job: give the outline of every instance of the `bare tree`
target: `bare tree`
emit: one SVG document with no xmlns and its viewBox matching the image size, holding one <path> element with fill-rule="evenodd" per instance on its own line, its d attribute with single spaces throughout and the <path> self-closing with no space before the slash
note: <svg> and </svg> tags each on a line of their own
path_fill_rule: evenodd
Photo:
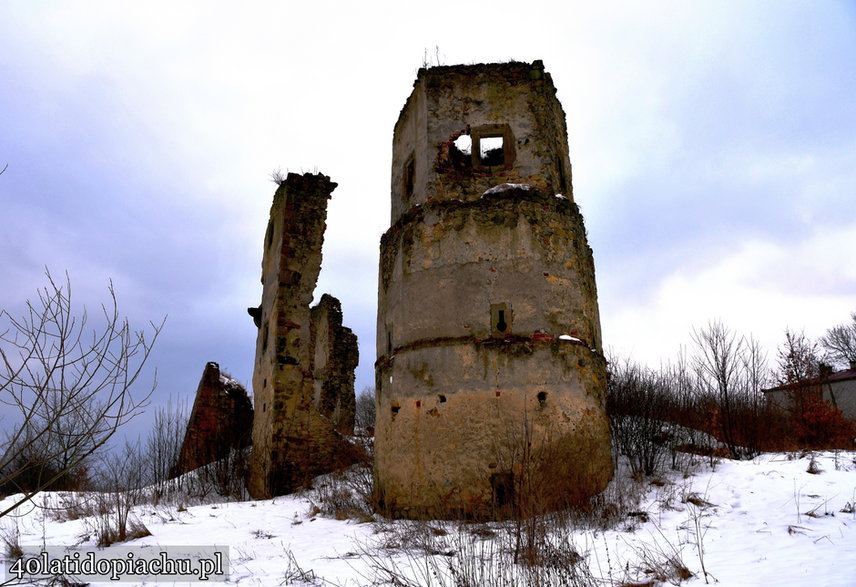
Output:
<svg viewBox="0 0 856 587">
<path fill-rule="evenodd" d="M 740 367 L 739 390 L 737 396 L 737 407 L 732 413 L 737 436 L 748 452 L 747 456 L 753 456 L 762 452 L 763 446 L 775 435 L 773 414 L 769 410 L 763 391 L 769 381 L 769 370 L 767 362 L 767 353 L 763 349 L 759 341 L 750 334 L 743 342 L 740 354 Z"/>
<path fill-rule="evenodd" d="M 777 377 L 780 385 L 797 383 L 818 377 L 820 373 L 820 366 L 821 362 L 817 343 L 811 342 L 802 331 L 798 333 L 786 328 L 785 333 L 785 341 L 778 349 L 777 354 L 778 370 Z"/>
<path fill-rule="evenodd" d="M 367 386 L 356 396 L 355 409 L 355 429 L 362 433 L 373 437 L 376 416 L 375 395 L 375 390 L 372 386 Z"/>
<path fill-rule="evenodd" d="M 691 338 L 695 344 L 697 353 L 694 358 L 694 362 L 699 384 L 702 391 L 715 395 L 718 399 L 718 425 L 721 435 L 721 439 L 736 458 L 741 452 L 737 443 L 734 413 L 736 409 L 741 383 L 741 359 L 743 340 L 737 338 L 736 333 L 718 321 L 711 321 L 706 328 L 700 330 L 692 329 Z"/>
<path fill-rule="evenodd" d="M 5 405 L 6 418 L 11 418 L 5 445 L 0 451 L 0 490 L 12 493 L 20 491 L 22 495 L 0 512 L 0 518 L 79 467 L 110 439 L 120 426 L 141 413 L 156 385 L 156 375 L 151 385 L 136 393 L 136 384 L 164 323 L 150 323 L 150 332 L 132 330 L 126 318 L 120 317 L 112 281 L 108 287 L 109 302 L 101 307 L 99 324 L 91 326 L 86 309 L 78 316 L 72 304 L 70 280 L 66 274 L 65 283 L 58 283 L 46 272 L 48 284 L 38 291 L 37 299 L 28 301 L 22 317 L 18 318 L 0 309 L 0 402 Z M 26 487 L 22 482 L 28 476 Z"/>
<path fill-rule="evenodd" d="M 856 311 L 851 314 L 851 322 L 848 324 L 841 324 L 827 330 L 827 333 L 820 339 L 820 343 L 827 352 L 831 360 L 849 365 L 853 364 L 856 360 Z"/>
<path fill-rule="evenodd" d="M 148 469 L 147 483 L 153 485 L 159 497 L 167 492 L 170 477 L 177 467 L 187 426 L 188 415 L 185 402 L 173 403 L 171 398 L 166 406 L 160 406 L 156 411 L 153 426 L 148 435 L 144 449 L 145 454 L 144 461 L 145 465 Z"/>
</svg>

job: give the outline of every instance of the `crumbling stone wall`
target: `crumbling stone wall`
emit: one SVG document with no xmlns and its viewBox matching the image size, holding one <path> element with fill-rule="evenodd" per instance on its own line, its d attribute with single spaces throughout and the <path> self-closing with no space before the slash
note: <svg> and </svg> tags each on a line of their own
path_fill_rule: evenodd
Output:
<svg viewBox="0 0 856 587">
<path fill-rule="evenodd" d="M 347 464 L 353 456 L 352 446 L 336 431 L 331 419 L 316 405 L 313 366 L 315 351 L 311 335 L 311 316 L 310 305 L 321 265 L 321 255 L 328 201 L 336 185 L 324 174 L 289 174 L 275 193 L 266 234 L 262 265 L 262 304 L 249 310 L 258 327 L 258 333 L 253 383 L 255 406 L 253 429 L 253 446 L 248 487 L 253 498 L 265 498 L 290 492 L 304 485 L 317 475 Z"/>
<path fill-rule="evenodd" d="M 250 444 L 253 418 L 253 409 L 246 391 L 242 385 L 221 372 L 217 362 L 208 362 L 205 367 L 197 391 L 182 446 L 178 463 L 172 473 L 179 475 L 223 458 L 227 456 L 231 450 L 244 448 Z"/>
<path fill-rule="evenodd" d="M 605 370 L 592 255 L 579 209 L 573 200 L 565 118 L 549 73 L 538 62 L 422 68 L 397 123 L 393 140 L 392 223 L 381 242 L 376 372 L 377 414 L 375 446 L 377 490 L 384 508 L 394 516 L 466 517 L 500 518 L 516 513 L 532 514 L 579 503 L 603 489 L 613 474 L 610 441 L 605 408 Z"/>
<path fill-rule="evenodd" d="M 328 294 L 323 294 L 318 304 L 311 309 L 311 333 L 313 356 L 314 402 L 319 412 L 331 420 L 335 429 L 342 434 L 353 435 L 355 416 L 355 369 L 359 360 L 357 337 L 349 328 L 342 326 L 343 319 L 340 300 Z"/>
</svg>

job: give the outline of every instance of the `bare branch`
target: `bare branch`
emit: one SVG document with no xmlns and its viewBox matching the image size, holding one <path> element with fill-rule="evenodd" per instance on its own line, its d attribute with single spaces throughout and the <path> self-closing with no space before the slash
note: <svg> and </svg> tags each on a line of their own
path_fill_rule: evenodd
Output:
<svg viewBox="0 0 856 587">
<path fill-rule="evenodd" d="M 828 329 L 826 335 L 820 339 L 820 343 L 827 352 L 832 360 L 838 362 L 842 362 L 848 364 L 856 361 L 856 312 L 851 313 L 851 322 L 848 324 L 842 324 Z"/>
<path fill-rule="evenodd" d="M 113 284 L 108 285 L 109 303 L 102 306 L 100 324 L 91 326 L 86 310 L 76 313 L 72 304 L 71 285 L 67 274 L 63 283 L 57 283 L 46 270 L 48 285 L 38 291 L 36 300 L 28 301 L 24 315 L 18 318 L 0 309 L 0 402 L 11 408 L 14 420 L 4 448 L 0 450 L 0 492 L 22 492 L 22 496 L 1 513 L 2 517 L 44 489 L 71 477 L 110 439 L 121 426 L 142 412 L 157 384 L 156 375 L 150 386 L 137 390 L 136 385 L 164 324 L 151 323 L 148 331 L 134 331 L 120 314 Z"/>
</svg>

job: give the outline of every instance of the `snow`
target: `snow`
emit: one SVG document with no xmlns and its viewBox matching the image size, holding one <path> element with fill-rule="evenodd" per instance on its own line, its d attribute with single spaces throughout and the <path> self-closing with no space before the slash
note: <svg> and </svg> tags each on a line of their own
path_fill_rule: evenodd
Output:
<svg viewBox="0 0 856 587">
<path fill-rule="evenodd" d="M 591 574 L 589 585 L 615 585 L 648 579 L 645 569 L 671 558 L 680 561 L 694 575 L 677 585 L 802 585 L 844 586 L 856 584 L 856 512 L 856 452 L 825 452 L 813 454 L 820 473 L 809 473 L 811 454 L 767 454 L 750 461 L 721 460 L 712 464 L 699 456 L 692 467 L 643 481 L 641 499 L 634 512 L 608 530 L 570 524 L 561 538 L 572 544 Z M 338 520 L 319 516 L 314 505 L 324 496 L 316 490 L 262 501 L 208 503 L 179 508 L 177 503 L 135 506 L 133 513 L 153 535 L 104 549 L 102 556 L 128 545 L 176 545 L 213 544 L 230 546 L 231 585 L 371 585 L 380 565 L 419 577 L 431 561 L 442 569 L 459 558 L 447 554 L 477 542 L 480 553 L 498 557 L 508 543 L 500 537 L 514 525 L 478 525 L 449 522 L 407 522 Z M 16 517 L 0 518 L 0 538 L 18 526 L 21 544 L 71 545 L 93 541 L 86 518 L 59 522 L 48 510 L 23 506 Z M 72 494 L 46 493 L 36 498 L 58 504 Z M 608 495 L 620 495 L 632 481 L 622 474 L 612 483 L 623 483 Z M 428 540 L 434 541 L 433 557 L 413 546 Z"/>
<path fill-rule="evenodd" d="M 559 340 L 565 340 L 569 341 L 582 342 L 579 338 L 566 334 L 564 334 L 559 336 Z"/>
<path fill-rule="evenodd" d="M 531 189 L 531 185 L 524 183 L 503 183 L 492 187 L 483 192 L 482 196 L 500 193 L 511 190 L 518 189 L 527 190 Z"/>
<path fill-rule="evenodd" d="M 555 198 L 560 199 L 562 199 L 567 200 L 568 198 L 561 194 L 557 194 L 556 193 Z"/>
</svg>

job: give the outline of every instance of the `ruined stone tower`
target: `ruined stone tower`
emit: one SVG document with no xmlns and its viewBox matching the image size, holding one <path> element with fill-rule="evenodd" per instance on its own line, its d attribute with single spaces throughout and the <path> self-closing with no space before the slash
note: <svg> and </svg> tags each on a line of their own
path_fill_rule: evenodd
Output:
<svg viewBox="0 0 856 587">
<path fill-rule="evenodd" d="M 356 337 L 341 325 L 341 311 L 338 300 L 326 295 L 320 310 L 313 311 L 310 306 L 321 265 L 321 256 L 328 200 L 336 184 L 323 174 L 289 174 L 276 192 L 265 237 L 262 267 L 262 304 L 249 310 L 258 328 L 253 384 L 255 406 L 252 435 L 253 446 L 248 487 L 253 498 L 264 498 L 291 492 L 318 475 L 349 463 L 353 456 L 353 448 L 339 433 L 348 426 L 345 412 L 353 403 L 353 369 L 356 363 Z M 350 367 L 350 379 L 339 371 Z M 318 322 L 313 329 L 312 315 L 317 314 Z M 339 393 L 351 398 L 338 398 Z"/>
<path fill-rule="evenodd" d="M 575 504 L 602 490 L 612 475 L 609 430 L 604 408 L 605 372 L 592 256 L 581 215 L 573 200 L 565 118 L 549 73 L 538 62 L 422 68 L 395 126 L 393 141 L 391 226 L 381 241 L 376 374 L 376 483 L 381 505 L 395 516 L 438 516 L 504 517 L 518 512 L 533 513 Z"/>
</svg>

